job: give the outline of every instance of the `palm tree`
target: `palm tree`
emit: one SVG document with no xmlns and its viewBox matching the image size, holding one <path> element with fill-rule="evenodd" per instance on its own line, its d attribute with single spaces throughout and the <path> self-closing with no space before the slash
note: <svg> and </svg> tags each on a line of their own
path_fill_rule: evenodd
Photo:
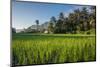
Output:
<svg viewBox="0 0 100 67">
<path fill-rule="evenodd" d="M 56 23 L 56 19 L 53 15 L 50 19 L 50 22 L 55 23 Z"/>
<path fill-rule="evenodd" d="M 51 21 L 48 26 L 48 29 L 49 33 L 53 33 L 54 29 L 53 24 Z"/>
<path fill-rule="evenodd" d="M 96 23 L 96 7 L 95 6 L 91 6 L 90 8 L 91 12 L 89 16 L 89 22 L 93 29 L 94 27 L 95 29 L 95 23 L 96 25 L 95 21 Z"/>
<path fill-rule="evenodd" d="M 75 20 L 75 14 L 74 13 L 70 13 L 68 18 L 69 24 L 69 29 L 72 34 L 74 30 L 74 28 L 75 24 L 74 26 L 75 22 L 76 18 Z"/>
<path fill-rule="evenodd" d="M 86 7 L 83 7 L 81 11 L 81 18 L 80 19 L 82 23 L 82 29 L 80 30 L 84 31 L 88 30 L 90 27 L 90 26 L 88 21 L 89 15 L 88 11 Z"/>
<path fill-rule="evenodd" d="M 37 27 L 37 31 L 38 31 L 39 21 L 39 20 L 34 21 L 36 22 Z"/>
<path fill-rule="evenodd" d="M 63 21 L 64 21 L 64 15 L 62 11 L 59 15 L 59 19 Z"/>
<path fill-rule="evenodd" d="M 74 10 L 75 17 L 74 15 L 75 18 L 74 20 L 75 22 L 75 26 L 74 24 L 75 28 L 75 31 L 76 33 L 80 31 L 80 26 L 79 28 L 80 22 L 80 17 L 81 13 L 79 9 L 78 9 Z"/>
<path fill-rule="evenodd" d="M 77 9 L 73 11 L 75 12 L 74 13 L 76 18 L 76 22 L 79 23 L 80 17 L 80 11 L 81 10 Z"/>
<path fill-rule="evenodd" d="M 57 20 L 56 19 L 53 15 L 50 19 L 50 23 L 53 23 L 53 26 L 55 26 Z"/>
</svg>

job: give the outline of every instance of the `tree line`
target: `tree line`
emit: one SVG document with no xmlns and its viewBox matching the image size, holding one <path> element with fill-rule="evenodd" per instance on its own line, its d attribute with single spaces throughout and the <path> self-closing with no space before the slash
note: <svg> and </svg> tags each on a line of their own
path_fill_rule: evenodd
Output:
<svg viewBox="0 0 100 67">
<path fill-rule="evenodd" d="M 91 6 L 88 10 L 86 7 L 84 7 L 80 10 L 81 9 L 75 9 L 72 14 L 71 12 L 68 16 L 69 17 L 65 17 L 63 12 L 60 13 L 58 19 L 56 19 L 53 15 L 53 18 L 52 16 L 49 22 L 48 29 L 48 30 L 53 33 L 79 33 L 83 31 L 83 32 L 91 30 L 91 29 L 95 29 L 96 25 L 96 7 L 95 6 Z M 90 33 L 89 31 L 88 34 Z"/>
</svg>

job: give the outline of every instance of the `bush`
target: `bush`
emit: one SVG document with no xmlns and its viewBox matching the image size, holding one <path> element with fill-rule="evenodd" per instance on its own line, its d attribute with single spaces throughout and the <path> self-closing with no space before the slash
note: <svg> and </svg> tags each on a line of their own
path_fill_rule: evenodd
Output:
<svg viewBox="0 0 100 67">
<path fill-rule="evenodd" d="M 89 30 L 86 34 L 91 34 Z"/>
</svg>

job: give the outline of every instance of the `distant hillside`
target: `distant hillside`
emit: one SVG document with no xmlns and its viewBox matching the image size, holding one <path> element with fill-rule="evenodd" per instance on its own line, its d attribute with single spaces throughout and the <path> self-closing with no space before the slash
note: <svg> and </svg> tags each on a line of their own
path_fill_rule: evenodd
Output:
<svg viewBox="0 0 100 67">
<path fill-rule="evenodd" d="M 16 29 L 16 33 L 20 33 L 21 32 L 25 30 L 23 29 Z"/>
<path fill-rule="evenodd" d="M 47 29 L 48 27 L 49 22 L 46 22 L 40 25 L 38 25 L 38 28 L 41 29 Z M 29 27 L 27 28 L 33 29 L 37 29 L 37 25 L 32 25 Z"/>
</svg>

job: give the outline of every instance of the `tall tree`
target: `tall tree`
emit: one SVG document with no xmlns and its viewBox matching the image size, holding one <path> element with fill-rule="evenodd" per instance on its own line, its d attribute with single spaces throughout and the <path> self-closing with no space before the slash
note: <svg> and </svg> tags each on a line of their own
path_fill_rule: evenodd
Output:
<svg viewBox="0 0 100 67">
<path fill-rule="evenodd" d="M 64 14 L 61 12 L 59 15 L 58 19 L 55 26 L 55 33 L 65 33 L 66 32 L 65 28 L 65 24 L 64 26 L 65 22 L 66 24 Z"/>
<path fill-rule="evenodd" d="M 62 32 L 65 33 L 68 31 L 68 26 L 69 22 L 67 17 L 65 18 L 64 19 L 64 20 L 62 24 Z"/>
<path fill-rule="evenodd" d="M 78 33 L 80 30 L 80 16 L 81 14 L 80 9 L 75 9 L 74 12 L 74 16 L 75 14 L 74 18 L 75 24 L 74 22 L 74 27 L 75 33 Z"/>
<path fill-rule="evenodd" d="M 72 33 L 74 33 L 75 25 L 75 19 L 76 21 L 75 16 L 75 14 L 74 13 L 70 13 L 68 17 L 69 25 L 69 31 Z"/>
<path fill-rule="evenodd" d="M 90 8 L 92 13 L 96 14 L 96 7 L 95 6 L 91 6 Z"/>
<path fill-rule="evenodd" d="M 64 20 L 64 15 L 62 11 L 59 15 L 59 20 L 63 20 L 62 21 Z"/>
<path fill-rule="evenodd" d="M 86 7 L 83 7 L 81 13 L 81 18 L 82 26 L 81 30 L 84 31 L 88 30 L 89 28 L 90 30 L 90 25 L 88 21 L 89 15 L 88 11 Z"/>
<path fill-rule="evenodd" d="M 96 26 L 96 7 L 95 6 L 91 6 L 90 9 L 91 11 L 89 20 L 91 27 L 91 28 L 95 28 Z"/>
<path fill-rule="evenodd" d="M 50 22 L 55 23 L 56 23 L 56 19 L 53 15 L 50 19 Z"/>
<path fill-rule="evenodd" d="M 48 29 L 49 33 L 53 33 L 54 31 L 53 23 L 51 21 L 48 26 Z"/>
<path fill-rule="evenodd" d="M 12 33 L 16 33 L 16 29 L 14 28 L 12 28 Z"/>
<path fill-rule="evenodd" d="M 53 26 L 55 26 L 57 20 L 56 19 L 53 15 L 50 19 L 50 23 L 53 23 Z"/>
<path fill-rule="evenodd" d="M 37 31 L 40 31 L 38 30 L 39 26 L 38 28 L 39 24 L 39 20 L 34 21 L 36 22 L 37 27 Z"/>
</svg>

